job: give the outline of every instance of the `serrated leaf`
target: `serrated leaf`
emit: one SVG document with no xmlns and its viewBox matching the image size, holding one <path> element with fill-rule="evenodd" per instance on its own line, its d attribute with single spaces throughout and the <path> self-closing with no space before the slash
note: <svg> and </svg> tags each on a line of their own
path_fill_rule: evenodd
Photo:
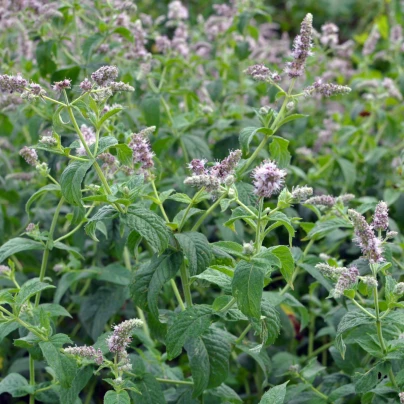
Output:
<svg viewBox="0 0 404 404">
<path fill-rule="evenodd" d="M 117 139 L 113 136 L 107 136 L 105 137 L 101 137 L 99 140 L 96 156 L 97 156 L 104 152 L 109 148 L 117 145 L 118 143 Z M 94 156 L 95 152 L 95 144 L 94 144 L 90 146 L 90 150 L 93 154 Z"/>
<path fill-rule="evenodd" d="M 47 185 L 42 187 L 31 196 L 28 200 L 25 206 L 25 210 L 28 215 L 29 215 L 29 210 L 33 202 L 39 198 L 44 194 L 48 192 L 56 192 L 60 191 L 60 186 L 55 184 L 49 184 Z"/>
<path fill-rule="evenodd" d="M 23 251 L 34 250 L 44 250 L 45 248 L 44 244 L 33 240 L 19 237 L 8 240 L 8 241 L 0 247 L 0 263 L 2 262 L 10 256 Z"/>
<path fill-rule="evenodd" d="M 262 292 L 264 284 L 264 279 L 266 271 L 266 267 L 260 262 L 254 262 L 240 261 L 235 268 L 232 284 L 232 294 L 237 300 L 238 307 L 242 313 L 249 317 L 260 319 L 261 313 L 261 306 Z"/>
<path fill-rule="evenodd" d="M 190 159 L 202 158 L 206 158 L 210 161 L 212 159 L 212 155 L 208 145 L 205 139 L 201 138 L 200 136 L 190 135 L 186 135 L 181 138 L 186 148 L 189 155 Z"/>
<path fill-rule="evenodd" d="M 98 128 L 102 128 L 101 127 L 108 119 L 122 111 L 123 108 L 121 107 L 116 107 L 111 109 L 104 114 L 102 116 L 98 122 Z"/>
<path fill-rule="evenodd" d="M 211 307 L 207 305 L 195 305 L 188 308 L 184 311 L 178 314 L 169 328 L 166 337 L 167 356 L 170 361 L 181 354 L 181 350 L 185 343 L 190 338 L 196 338 L 203 334 L 210 326 L 211 316 L 213 311 Z"/>
<path fill-rule="evenodd" d="M 118 214 L 118 212 L 111 206 L 102 206 L 91 218 L 89 218 L 87 223 L 84 228 L 86 233 L 94 240 L 98 242 L 99 241 L 96 236 L 97 224 L 99 221 L 111 219 L 115 218 Z"/>
<path fill-rule="evenodd" d="M 288 166 L 290 162 L 291 158 L 291 154 L 288 150 L 289 141 L 285 139 L 280 137 L 274 136 L 269 148 L 271 156 L 278 164 L 279 168 L 284 168 Z"/>
<path fill-rule="evenodd" d="M 175 234 L 175 238 L 176 238 L 182 250 L 185 254 L 188 259 L 189 263 L 190 276 L 196 275 L 202 272 L 209 266 L 212 259 L 212 249 L 207 239 L 203 234 L 195 232 L 187 232 L 185 233 Z"/>
<path fill-rule="evenodd" d="M 300 114 L 292 114 L 283 119 L 277 126 L 277 128 L 279 128 L 285 124 L 294 120 L 303 118 L 308 117 L 308 115 Z"/>
<path fill-rule="evenodd" d="M 134 381 L 134 384 L 140 393 L 135 393 L 136 400 L 136 404 L 167 404 L 159 382 L 158 383 L 152 374 L 146 373 L 141 378 Z"/>
<path fill-rule="evenodd" d="M 87 366 L 80 369 L 77 373 L 72 381 L 70 388 L 65 388 L 61 387 L 59 392 L 60 396 L 60 402 L 64 404 L 73 404 L 77 403 L 77 401 L 79 394 L 86 386 L 88 382 L 93 374 L 93 370 L 91 366 Z"/>
<path fill-rule="evenodd" d="M 64 197 L 70 204 L 78 206 L 82 205 L 82 200 L 81 185 L 86 174 L 88 170 L 89 170 L 93 163 L 92 161 L 87 162 L 75 161 L 69 165 L 63 172 L 60 179 L 61 190 Z"/>
<path fill-rule="evenodd" d="M 122 165 L 129 166 L 131 166 L 133 159 L 133 152 L 131 148 L 126 144 L 118 144 L 114 146 L 112 146 L 116 149 L 117 153 L 117 157 L 119 161 Z"/>
<path fill-rule="evenodd" d="M 181 193 L 177 193 L 173 195 L 170 195 L 168 199 L 174 200 L 174 201 L 182 203 L 188 204 L 192 202 L 192 200 L 188 195 Z"/>
<path fill-rule="evenodd" d="M 231 285 L 232 281 L 231 280 L 232 278 L 228 276 L 223 273 L 218 271 L 211 268 L 209 268 L 204 271 L 198 275 L 193 276 L 192 278 L 195 279 L 201 279 L 219 286 L 223 289 L 223 291 L 227 293 L 231 293 L 232 288 Z"/>
<path fill-rule="evenodd" d="M 130 398 L 127 392 L 125 391 L 120 391 L 119 393 L 115 391 L 110 390 L 105 394 L 104 399 L 104 404 L 130 404 Z"/>
<path fill-rule="evenodd" d="M 44 341 L 46 342 L 39 342 L 39 345 L 44 356 L 46 360 L 49 365 L 54 371 L 62 387 L 66 388 L 70 387 L 75 376 L 76 375 L 77 367 L 75 360 L 64 355 L 59 350 L 55 345 L 50 342 Z"/>
<path fill-rule="evenodd" d="M 348 228 L 352 227 L 352 225 L 344 219 L 340 218 L 334 218 L 329 220 L 321 222 L 316 222 L 315 226 L 310 230 L 305 239 L 310 239 L 315 238 L 316 241 L 320 239 L 332 231 L 341 227 Z"/>
<path fill-rule="evenodd" d="M 19 326 L 17 322 L 13 321 L 10 321 L 6 322 L 0 323 L 0 341 L 1 343 L 3 339 L 12 332 L 16 330 Z"/>
<path fill-rule="evenodd" d="M 344 315 L 339 324 L 337 330 L 335 341 L 335 346 L 338 350 L 343 358 L 345 357 L 346 346 L 343 340 L 343 334 L 348 331 L 356 327 L 363 325 L 369 325 L 375 322 L 365 313 L 361 311 L 355 311 L 350 311 Z M 373 312 L 369 308 L 368 311 Z"/>
<path fill-rule="evenodd" d="M 289 248 L 285 246 L 277 246 L 268 249 L 280 260 L 281 264 L 280 272 L 286 281 L 291 287 L 293 290 L 293 277 L 295 266 L 293 257 L 291 252 Z"/>
<path fill-rule="evenodd" d="M 272 135 L 273 131 L 267 128 L 262 128 L 264 127 L 259 128 L 255 127 L 248 127 L 243 129 L 242 129 L 239 135 L 239 140 L 242 150 L 245 154 L 249 152 L 249 146 L 253 138 L 256 134 L 261 132 L 268 136 Z"/>
<path fill-rule="evenodd" d="M 33 278 L 24 283 L 21 287 L 18 294 L 15 299 L 15 301 L 17 305 L 21 305 L 28 300 L 28 299 L 37 294 L 37 293 L 46 289 L 55 288 L 55 286 L 40 281 L 39 278 Z"/>
<path fill-rule="evenodd" d="M 106 323 L 121 307 L 128 297 L 128 292 L 127 288 L 117 285 L 110 285 L 99 287 L 94 294 L 87 296 L 82 300 L 79 313 L 79 318 L 88 334 L 95 340 L 102 332 Z"/>
<path fill-rule="evenodd" d="M 176 252 L 170 251 L 159 256 L 155 255 L 149 263 L 144 265 L 136 271 L 130 288 L 133 299 L 136 305 L 144 309 L 147 309 L 158 319 L 158 306 L 157 308 L 158 296 L 161 289 L 165 283 L 174 277 L 179 270 L 183 260 L 183 256 L 182 252 Z"/>
<path fill-rule="evenodd" d="M 260 404 L 283 404 L 286 394 L 286 387 L 289 381 L 280 385 L 273 387 L 264 394 L 261 399 Z"/>
<path fill-rule="evenodd" d="M 159 253 L 162 253 L 168 246 L 170 233 L 163 219 L 153 212 L 142 207 L 130 207 L 127 214 L 123 217 L 130 230 L 138 232 L 149 244 L 153 249 Z"/>
<path fill-rule="evenodd" d="M 191 338 L 187 340 L 184 346 L 188 354 L 194 385 L 193 397 L 197 397 L 201 395 L 205 389 L 217 387 L 226 380 L 228 374 L 229 358 L 231 351 L 231 346 L 223 332 L 220 329 L 210 328 L 202 336 L 195 338 Z"/>
<path fill-rule="evenodd" d="M 24 387 L 28 386 L 28 381 L 24 377 L 19 374 L 15 373 L 9 373 L 0 383 L 0 395 L 4 393 L 9 393 L 13 397 L 21 397 L 27 395 L 27 393 L 24 389 Z"/>
</svg>

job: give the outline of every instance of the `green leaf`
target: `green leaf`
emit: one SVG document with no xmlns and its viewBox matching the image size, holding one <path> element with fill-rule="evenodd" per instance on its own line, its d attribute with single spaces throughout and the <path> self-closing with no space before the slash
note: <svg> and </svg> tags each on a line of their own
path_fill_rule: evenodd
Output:
<svg viewBox="0 0 404 404">
<path fill-rule="evenodd" d="M 25 207 L 26 212 L 29 216 L 29 210 L 33 202 L 47 192 L 56 192 L 60 191 L 60 186 L 55 184 L 49 184 L 47 185 L 42 187 L 31 196 L 28 200 Z"/>
<path fill-rule="evenodd" d="M 104 38 L 104 36 L 98 33 L 95 34 L 85 39 L 81 47 L 83 55 L 86 60 L 89 60 L 90 57 L 94 49 L 95 49 L 100 45 Z"/>
<path fill-rule="evenodd" d="M 12 332 L 16 330 L 19 326 L 17 322 L 13 321 L 10 321 L 6 322 L 0 323 L 0 341 L 1 343 L 3 339 Z"/>
<path fill-rule="evenodd" d="M 277 128 L 279 128 L 285 124 L 294 120 L 303 118 L 308 117 L 308 115 L 300 114 L 292 114 L 283 119 L 277 126 Z"/>
<path fill-rule="evenodd" d="M 59 281 L 55 294 L 54 299 L 54 303 L 58 304 L 63 296 L 69 288 L 73 283 L 78 281 L 81 279 L 85 279 L 89 277 L 95 277 L 95 273 L 89 272 L 91 271 L 82 270 L 80 271 L 73 271 L 63 274 Z"/>
<path fill-rule="evenodd" d="M 343 334 L 348 331 L 359 326 L 364 325 L 368 325 L 374 323 L 374 320 L 365 313 L 361 311 L 355 311 L 350 311 L 344 315 L 339 324 L 337 330 L 335 341 L 335 346 L 338 350 L 343 358 L 345 358 L 346 346 L 343 340 Z M 372 310 L 368 309 L 372 314 Z"/>
<path fill-rule="evenodd" d="M 188 339 L 185 344 L 185 348 L 188 354 L 194 385 L 193 397 L 197 397 L 201 395 L 205 389 L 210 388 L 218 387 L 221 383 L 225 381 L 228 375 L 229 362 L 229 358 L 231 351 L 231 344 L 226 340 L 226 335 L 221 329 L 210 328 L 200 337 Z"/>
<path fill-rule="evenodd" d="M 209 265 L 212 259 L 212 249 L 205 235 L 195 232 L 187 232 L 185 233 L 175 234 L 175 237 L 180 245 L 181 249 L 185 254 L 188 259 L 189 263 L 190 276 L 196 275 L 204 271 Z"/>
<path fill-rule="evenodd" d="M 77 367 L 75 360 L 64 355 L 59 350 L 55 345 L 50 342 L 39 342 L 39 345 L 46 360 L 49 365 L 54 371 L 62 387 L 66 388 L 70 387 L 75 376 L 76 375 Z"/>
<path fill-rule="evenodd" d="M 232 294 L 237 300 L 238 307 L 242 313 L 249 317 L 259 319 L 261 315 L 261 306 L 262 292 L 264 284 L 264 279 L 266 271 L 266 266 L 259 262 L 254 262 L 240 261 L 235 268 L 232 284 Z"/>
<path fill-rule="evenodd" d="M 119 393 L 115 391 L 110 390 L 105 394 L 104 399 L 104 404 L 129 404 L 131 403 L 130 398 L 127 392 L 125 391 L 120 391 Z"/>
<path fill-rule="evenodd" d="M 154 96 L 146 96 L 141 103 L 141 108 L 143 112 L 146 122 L 147 126 L 154 126 L 159 127 L 160 123 L 160 102 L 159 97 L 152 95 Z"/>
<path fill-rule="evenodd" d="M 133 153 L 132 149 L 126 144 L 118 144 L 114 146 L 112 146 L 116 149 L 117 153 L 117 157 L 119 161 L 122 165 L 131 166 L 132 163 Z"/>
<path fill-rule="evenodd" d="M 290 286 L 293 290 L 293 277 L 295 265 L 294 264 L 294 260 L 291 252 L 289 248 L 285 246 L 277 246 L 268 249 L 280 260 L 281 264 L 280 272 L 286 281 Z"/>
<path fill-rule="evenodd" d="M 60 388 L 59 395 L 60 393 L 60 402 L 64 404 L 73 404 L 77 403 L 77 401 L 79 394 L 86 386 L 89 381 L 93 375 L 93 369 L 91 366 L 87 366 L 80 369 L 77 373 L 72 381 L 70 388 Z"/>
<path fill-rule="evenodd" d="M 188 195 L 180 193 L 177 193 L 173 195 L 170 195 L 168 199 L 174 200 L 174 201 L 182 203 L 188 204 L 192 202 L 192 200 Z"/>
<path fill-rule="evenodd" d="M 124 108 L 120 107 L 116 107 L 111 109 L 103 115 L 102 116 L 98 122 L 98 128 L 101 128 L 102 126 L 108 119 L 117 114 Z"/>
<path fill-rule="evenodd" d="M 227 293 L 231 293 L 232 288 L 231 285 L 231 277 L 230 277 L 219 271 L 215 270 L 211 268 L 209 268 L 204 271 L 198 275 L 192 276 L 192 279 L 201 279 L 219 286 L 223 289 L 223 291 Z"/>
<path fill-rule="evenodd" d="M 41 41 L 37 44 L 36 49 L 36 59 L 41 76 L 45 77 L 51 74 L 55 71 L 57 67 L 54 61 L 53 57 L 56 52 L 56 45 L 55 41 L 49 40 L 51 41 Z"/>
<path fill-rule="evenodd" d="M 0 263 L 2 262 L 10 256 L 23 251 L 34 250 L 44 250 L 45 246 L 41 243 L 33 240 L 19 237 L 8 240 L 5 244 L 0 247 Z"/>
<path fill-rule="evenodd" d="M 64 316 L 72 318 L 72 317 L 68 311 L 62 306 L 58 304 L 52 303 L 45 303 L 38 306 L 41 308 L 46 312 L 50 314 L 50 317 L 55 317 Z"/>
<path fill-rule="evenodd" d="M 27 301 L 28 299 L 37 294 L 37 293 L 46 289 L 55 288 L 55 286 L 40 281 L 39 278 L 33 278 L 24 283 L 21 287 L 17 296 L 15 300 L 17 305 L 21 305 Z"/>
<path fill-rule="evenodd" d="M 181 354 L 181 350 L 185 343 L 190 338 L 196 338 L 203 334 L 210 326 L 212 312 L 213 312 L 211 307 L 207 305 L 195 305 L 188 308 L 184 311 L 178 314 L 169 328 L 166 337 L 167 356 L 168 360 L 172 360 Z"/>
<path fill-rule="evenodd" d="M 341 227 L 348 228 L 352 227 L 352 225 L 344 219 L 340 218 L 334 218 L 329 220 L 321 222 L 316 222 L 315 226 L 310 230 L 305 239 L 310 239 L 315 238 L 315 240 L 319 240 L 328 234 L 332 231 Z"/>
<path fill-rule="evenodd" d="M 159 253 L 162 253 L 168 246 L 170 233 L 163 219 L 153 212 L 142 207 L 130 207 L 127 214 L 123 216 L 126 223 L 130 230 L 133 230 L 137 232 L 149 243 L 150 247 Z"/>
<path fill-rule="evenodd" d="M 190 159 L 201 158 L 207 158 L 210 162 L 212 155 L 208 145 L 205 139 L 204 139 L 199 136 L 191 135 L 181 136 L 181 138 L 184 144 L 189 155 Z"/>
<path fill-rule="evenodd" d="M 134 381 L 134 384 L 138 390 L 139 390 L 140 394 L 135 392 L 135 404 L 167 404 L 159 382 L 158 383 L 152 374 L 146 373 L 141 378 Z"/>
<path fill-rule="evenodd" d="M 249 152 L 249 146 L 253 138 L 256 134 L 261 132 L 268 136 L 272 135 L 273 131 L 267 128 L 263 127 L 259 128 L 255 127 L 247 127 L 243 129 L 242 129 L 239 135 L 239 140 L 243 153 L 246 154 Z"/>
<path fill-rule="evenodd" d="M 90 336 L 95 340 L 102 332 L 106 323 L 121 307 L 128 297 L 127 288 L 115 285 L 109 285 L 107 286 L 103 286 L 97 289 L 95 293 L 86 297 L 82 301 L 79 313 L 79 317 L 84 327 Z"/>
<path fill-rule="evenodd" d="M 118 143 L 117 139 L 113 136 L 107 136 L 105 137 L 101 137 L 99 140 L 96 156 L 97 154 L 97 156 L 104 152 L 111 147 L 115 147 Z M 90 150 L 94 155 L 95 149 L 95 144 L 94 144 L 90 146 Z"/>
<path fill-rule="evenodd" d="M 15 373 L 9 373 L 0 383 L 0 396 L 4 393 L 8 393 L 14 397 L 20 397 L 24 396 L 28 394 L 26 390 L 23 389 L 28 385 L 28 381 L 24 377 L 19 374 Z"/>
<path fill-rule="evenodd" d="M 288 150 L 289 141 L 285 139 L 280 137 L 274 136 L 269 148 L 270 150 L 271 156 L 278 164 L 279 168 L 286 168 L 289 164 L 291 159 L 291 155 Z"/>
<path fill-rule="evenodd" d="M 341 168 L 342 172 L 344 176 L 345 182 L 346 187 L 350 188 L 355 185 L 356 179 L 356 168 L 354 164 L 348 160 L 342 158 L 338 158 L 337 161 Z"/>
<path fill-rule="evenodd" d="M 261 316 L 258 323 L 256 319 L 251 319 L 254 328 L 259 334 L 262 340 L 263 345 L 269 345 L 273 344 L 278 337 L 281 329 L 281 325 L 278 312 L 273 305 L 264 298 L 261 302 Z"/>
<path fill-rule="evenodd" d="M 273 387 L 264 394 L 261 399 L 260 404 L 283 404 L 286 394 L 286 387 L 289 381 L 280 385 Z"/>
<path fill-rule="evenodd" d="M 229 254 L 242 258 L 244 257 L 243 250 L 243 246 L 235 242 L 229 241 L 221 241 L 213 243 L 213 246 Z"/>
<path fill-rule="evenodd" d="M 136 271 L 130 288 L 133 299 L 136 305 L 144 309 L 148 309 L 155 317 L 158 317 L 158 309 L 157 304 L 160 291 L 164 284 L 175 276 L 182 264 L 183 258 L 183 254 L 180 252 L 175 252 L 171 251 L 159 256 L 155 255 L 149 263 L 142 266 Z"/>
<path fill-rule="evenodd" d="M 118 213 L 112 206 L 105 205 L 107 206 L 103 206 L 90 218 L 89 218 L 87 223 L 84 228 L 86 233 L 95 241 L 99 241 L 96 236 L 97 224 L 100 221 L 105 220 L 109 220 L 114 218 L 117 217 Z"/>
<path fill-rule="evenodd" d="M 92 161 L 87 162 L 75 161 L 69 165 L 63 172 L 60 179 L 60 183 L 63 197 L 71 204 L 78 206 L 82 206 L 82 200 L 81 185 L 86 174 L 88 170 L 89 170 L 93 163 Z"/>
</svg>

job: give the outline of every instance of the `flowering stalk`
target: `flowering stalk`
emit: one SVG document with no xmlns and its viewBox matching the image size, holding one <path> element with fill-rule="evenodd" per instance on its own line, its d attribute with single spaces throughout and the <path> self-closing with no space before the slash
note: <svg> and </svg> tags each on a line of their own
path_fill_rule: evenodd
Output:
<svg viewBox="0 0 404 404">
<path fill-rule="evenodd" d="M 66 105 L 68 112 L 69 116 L 78 136 L 79 136 L 81 142 L 86 151 L 88 156 L 94 161 L 93 165 L 107 193 L 111 196 L 112 192 L 101 168 L 98 163 L 95 159 L 88 146 L 83 134 L 80 129 L 78 125 L 73 112 L 72 107 L 68 99 L 66 93 L 64 89 L 64 93 L 66 101 Z M 118 203 L 114 203 L 114 206 L 121 212 L 119 213 L 124 213 L 124 211 Z"/>
<path fill-rule="evenodd" d="M 286 107 L 291 97 L 291 95 L 296 79 L 292 79 L 287 93 L 285 96 L 283 103 L 279 112 L 269 129 L 273 131 L 271 137 L 278 129 L 277 124 L 283 119 Z M 238 173 L 240 177 L 246 172 L 249 166 L 253 163 L 260 152 L 266 145 L 270 137 L 271 136 L 265 135 L 261 142 L 258 146 L 253 153 L 244 164 Z"/>
</svg>

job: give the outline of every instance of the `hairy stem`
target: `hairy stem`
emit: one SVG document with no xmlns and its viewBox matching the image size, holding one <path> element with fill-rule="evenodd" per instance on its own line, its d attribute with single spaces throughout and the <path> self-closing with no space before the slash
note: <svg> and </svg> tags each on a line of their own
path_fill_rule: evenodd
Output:
<svg viewBox="0 0 404 404">
<path fill-rule="evenodd" d="M 221 200 L 223 199 L 227 196 L 227 192 L 225 192 L 211 205 L 209 209 L 204 212 L 206 213 L 204 213 L 193 227 L 191 231 L 197 231 L 207 216 L 219 205 Z"/>
</svg>

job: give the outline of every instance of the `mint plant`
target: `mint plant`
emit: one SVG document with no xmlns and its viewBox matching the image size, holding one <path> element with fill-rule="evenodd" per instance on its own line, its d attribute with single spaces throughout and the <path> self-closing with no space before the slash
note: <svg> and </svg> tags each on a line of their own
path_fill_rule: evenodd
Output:
<svg viewBox="0 0 404 404">
<path fill-rule="evenodd" d="M 0 396 L 6 402 L 89 403 L 357 403 L 404 402 L 403 349 L 403 294 L 400 234 L 401 160 L 397 155 L 391 166 L 392 146 L 400 146 L 399 131 L 402 44 L 401 15 L 394 16 L 389 4 L 376 17 L 368 33 L 354 36 L 358 43 L 340 42 L 339 28 L 331 22 L 313 28 L 313 16 L 309 11 L 294 29 L 298 32 L 291 44 L 272 22 L 277 15 L 264 5 L 247 2 L 212 4 L 212 13 L 198 16 L 178 0 L 149 11 L 128 1 L 102 2 L 85 0 L 61 5 L 54 2 L 8 2 L 0 14 L 0 39 L 7 47 L 0 77 L 1 168 L 0 213 L 0 360 Z M 378 67 L 379 60 L 393 65 Z"/>
</svg>

